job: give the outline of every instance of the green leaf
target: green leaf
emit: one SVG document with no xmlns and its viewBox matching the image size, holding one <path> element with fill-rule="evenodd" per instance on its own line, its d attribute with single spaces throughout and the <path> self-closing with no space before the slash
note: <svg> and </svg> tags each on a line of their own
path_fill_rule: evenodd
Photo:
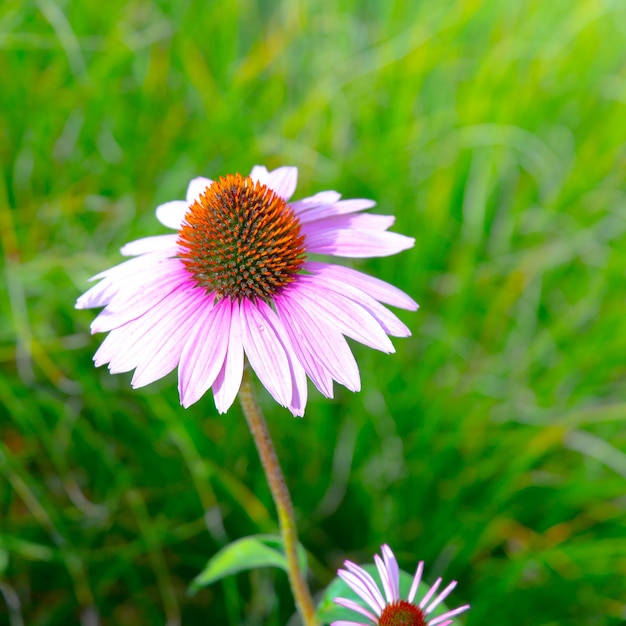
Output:
<svg viewBox="0 0 626 626">
<path fill-rule="evenodd" d="M 190 593 L 195 593 L 200 589 L 224 578 L 243 571 L 266 567 L 277 567 L 287 571 L 287 560 L 284 553 L 282 537 L 270 535 L 256 535 L 237 540 L 223 548 L 210 559 L 203 570 L 192 582 L 190 586 Z M 302 570 L 306 572 L 307 566 L 306 552 L 302 546 L 298 544 L 298 557 Z"/>
</svg>

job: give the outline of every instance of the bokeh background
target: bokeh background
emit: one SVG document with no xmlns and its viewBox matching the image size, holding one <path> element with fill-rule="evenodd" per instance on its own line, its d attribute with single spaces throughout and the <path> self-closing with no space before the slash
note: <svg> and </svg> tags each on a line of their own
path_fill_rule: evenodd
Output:
<svg viewBox="0 0 626 626">
<path fill-rule="evenodd" d="M 239 407 L 219 416 L 209 395 L 187 411 L 179 406 L 174 374 L 143 390 L 131 391 L 129 377 L 93 368 L 91 358 L 101 339 L 88 333 L 95 312 L 72 309 L 89 276 L 120 261 L 119 247 L 133 238 L 165 232 L 153 216 L 156 204 L 183 197 L 189 178 L 247 171 L 255 164 L 299 166 L 298 198 L 325 189 L 377 200 L 379 212 L 397 216 L 396 230 L 416 237 L 415 249 L 394 257 L 356 262 L 354 266 L 402 287 L 422 305 L 419 313 L 398 312 L 414 333 L 390 357 L 354 344 L 364 391 L 355 395 L 339 387 L 332 402 L 312 391 L 305 419 L 295 419 L 259 391 L 298 512 L 302 541 L 311 553 L 312 587 L 320 592 L 346 557 L 367 563 L 383 541 L 391 544 L 405 570 L 425 558 L 430 581 L 439 575 L 460 580 L 451 604 L 470 602 L 473 610 L 460 623 L 547 626 L 612 626 L 626 622 L 626 287 L 626 4 L 622 0 L 383 2 L 377 0 L 204 2 L 153 0 L 6 0 L 0 4 L 0 237 L 3 273 L 0 292 L 0 626 L 211 624 L 284 626 L 294 611 L 284 572 L 278 570 L 239 575 L 189 596 L 187 585 L 219 548 L 242 535 L 276 531 L 275 512 Z"/>
</svg>

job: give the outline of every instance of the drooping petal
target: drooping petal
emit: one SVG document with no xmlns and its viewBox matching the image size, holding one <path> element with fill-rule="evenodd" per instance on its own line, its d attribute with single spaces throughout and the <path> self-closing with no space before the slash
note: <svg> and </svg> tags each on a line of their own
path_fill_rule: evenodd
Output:
<svg viewBox="0 0 626 626">
<path fill-rule="evenodd" d="M 156 210 L 156 218 L 165 226 L 175 230 L 179 230 L 185 216 L 189 210 L 189 203 L 181 200 L 175 200 L 159 205 Z"/>
<path fill-rule="evenodd" d="M 257 305 L 259 311 L 266 321 L 275 331 L 287 355 L 291 374 L 292 388 L 292 397 L 288 407 L 294 416 L 303 416 L 308 394 L 307 385 L 306 373 L 302 365 L 296 356 L 286 330 L 281 321 L 276 314 L 268 305 L 260 300 Z"/>
<path fill-rule="evenodd" d="M 290 343 L 299 362 L 303 365 L 304 369 L 320 392 L 327 397 L 333 398 L 333 379 L 328 369 L 323 364 L 314 350 L 312 350 L 307 334 L 302 329 L 302 323 L 290 310 L 288 303 L 284 304 L 276 298 L 275 303 L 279 312 L 279 317 L 283 327 L 287 333 Z"/>
<path fill-rule="evenodd" d="M 285 327 L 291 335 L 296 328 L 300 339 L 300 346 L 304 351 L 309 353 L 302 363 L 306 370 L 310 358 L 314 359 L 328 371 L 334 379 L 353 391 L 360 389 L 360 379 L 357 365 L 353 355 L 343 336 L 331 327 L 312 316 L 296 297 L 289 297 L 293 294 L 284 293 L 279 297 L 274 298 L 279 317 L 286 315 L 292 323 L 285 323 Z"/>
<path fill-rule="evenodd" d="M 331 290 L 338 293 L 363 307 L 380 325 L 387 334 L 396 337 L 407 337 L 411 335 L 410 329 L 394 314 L 372 297 L 358 288 L 346 282 L 342 282 L 336 279 L 327 276 L 321 281 L 326 289 Z"/>
<path fill-rule="evenodd" d="M 364 344 L 387 353 L 396 352 L 386 333 L 374 317 L 360 305 L 339 293 L 325 287 L 322 281 L 316 281 L 314 277 L 303 277 L 292 288 L 295 297 L 303 301 L 314 315 L 343 334 Z"/>
<path fill-rule="evenodd" d="M 224 363 L 226 356 L 230 331 L 231 302 L 225 297 L 214 306 L 205 308 L 187 338 L 181 356 L 179 370 L 179 393 L 182 405 L 186 408 L 198 401 L 213 384 Z"/>
<path fill-rule="evenodd" d="M 186 201 L 188 205 L 192 203 L 198 199 L 200 195 L 204 193 L 206 189 L 212 185 L 213 181 L 210 179 L 203 177 L 196 177 L 190 181 L 186 194 Z"/>
<path fill-rule="evenodd" d="M 92 287 L 77 299 L 75 305 L 76 309 L 96 308 L 106 305 L 114 295 L 122 289 L 126 282 L 138 273 L 145 270 L 149 270 L 156 264 L 164 262 L 170 255 L 161 251 L 136 257 L 115 266 L 90 278 L 90 281 L 100 280 L 100 282 Z"/>
<path fill-rule="evenodd" d="M 381 280 L 348 267 L 311 261 L 305 264 L 305 268 L 325 279 L 327 277 L 354 286 L 379 301 L 402 309 L 414 310 L 418 309 L 418 304 L 404 292 L 392 285 Z"/>
<path fill-rule="evenodd" d="M 111 373 L 118 373 L 128 371 L 147 361 L 153 359 L 160 348 L 165 337 L 173 333 L 203 302 L 203 296 L 192 285 L 182 285 L 162 300 L 159 306 L 149 310 L 143 315 L 112 331 L 103 343 L 94 358 L 97 366 L 108 362 Z M 111 340 L 116 344 L 112 354 L 108 353 L 105 349 Z"/>
<path fill-rule="evenodd" d="M 106 305 L 120 289 L 119 285 L 112 281 L 108 280 L 104 280 L 92 287 L 78 298 L 75 304 L 75 309 L 80 309 L 97 308 Z"/>
<path fill-rule="evenodd" d="M 118 291 L 112 299 L 110 304 L 95 318 L 91 325 L 91 333 L 107 332 L 123 325 L 139 317 L 154 307 L 158 306 L 160 302 L 181 285 L 188 281 L 188 276 L 180 272 L 172 272 L 157 279 L 151 274 L 144 283 L 135 283 L 136 288 L 130 290 Z"/>
<path fill-rule="evenodd" d="M 230 327 L 228 342 L 228 348 L 225 361 L 212 387 L 216 406 L 220 413 L 225 413 L 232 405 L 240 388 L 243 374 L 244 360 L 244 354 L 240 314 L 240 308 L 238 302 L 231 302 Z"/>
<path fill-rule="evenodd" d="M 133 388 L 140 388 L 157 380 L 168 374 L 178 366 L 185 340 L 195 326 L 203 310 L 212 306 L 211 302 L 204 297 L 198 298 L 188 299 L 183 309 L 184 313 L 173 317 L 178 318 L 176 325 L 166 325 L 162 323 L 154 326 L 153 331 L 157 340 L 150 346 L 154 352 L 153 357 L 139 363 L 135 370 L 131 383 Z"/>
<path fill-rule="evenodd" d="M 292 393 L 292 385 L 290 369 L 288 359 L 284 349 L 273 328 L 260 313 L 255 304 L 248 300 L 244 299 L 241 304 L 242 334 L 244 349 L 252 368 L 266 388 L 278 403 L 285 407 L 290 404 Z"/>
<path fill-rule="evenodd" d="M 159 284 L 163 285 L 172 284 L 191 284 L 190 276 L 185 270 L 180 259 L 171 257 L 163 260 L 151 267 L 146 267 L 126 277 L 124 281 L 116 281 L 117 291 L 109 300 L 105 311 L 109 313 L 116 313 L 139 304 L 139 298 L 145 290 L 154 288 Z M 106 277 L 103 282 L 110 280 Z"/>
</svg>

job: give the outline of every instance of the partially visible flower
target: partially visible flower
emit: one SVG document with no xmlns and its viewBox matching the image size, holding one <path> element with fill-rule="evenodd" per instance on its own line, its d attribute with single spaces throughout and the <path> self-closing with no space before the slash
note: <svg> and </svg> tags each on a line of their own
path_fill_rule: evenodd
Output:
<svg viewBox="0 0 626 626">
<path fill-rule="evenodd" d="M 428 620 L 428 615 L 447 597 L 456 586 L 456 581 L 452 582 L 433 599 L 442 581 L 439 577 L 417 605 L 414 601 L 422 577 L 424 562 L 419 562 L 407 599 L 400 599 L 399 586 L 399 568 L 393 552 L 387 545 L 382 545 L 382 558 L 375 554 L 374 559 L 382 582 L 385 598 L 371 575 L 361 567 L 349 561 L 345 561 L 346 570 L 339 570 L 338 574 L 369 606 L 371 610 L 366 609 L 354 601 L 344 598 L 334 598 L 335 603 L 366 617 L 369 621 L 363 622 L 340 620 L 333 622 L 331 626 L 447 626 L 453 623 L 451 618 L 469 609 L 470 605 L 465 605 Z"/>
<path fill-rule="evenodd" d="M 386 353 L 395 352 L 388 335 L 402 337 L 411 335 L 407 327 L 381 303 L 412 310 L 418 305 L 398 288 L 349 268 L 311 260 L 310 253 L 354 258 L 384 256 L 412 247 L 415 239 L 387 231 L 394 221 L 393 216 L 363 214 L 375 203 L 365 199 L 343 200 L 332 190 L 290 203 L 297 181 L 296 167 L 282 167 L 271 171 L 256 165 L 249 176 L 228 175 L 219 179 L 195 178 L 190 182 L 185 201 L 171 201 L 156 208 L 157 219 L 177 233 L 144 238 L 123 246 L 122 254 L 135 257 L 93 277 L 100 282 L 78 299 L 77 308 L 105 307 L 91 325 L 92 332 L 110 332 L 94 356 L 96 366 L 108 363 L 111 374 L 135 370 L 131 385 L 136 388 L 147 385 L 178 367 L 179 395 L 185 408 L 196 402 L 211 388 L 220 413 L 231 407 L 241 385 L 245 357 L 275 400 L 296 415 L 303 415 L 307 397 L 306 375 L 327 398 L 333 396 L 333 380 L 353 391 L 360 390 L 359 370 L 344 335 Z"/>
</svg>

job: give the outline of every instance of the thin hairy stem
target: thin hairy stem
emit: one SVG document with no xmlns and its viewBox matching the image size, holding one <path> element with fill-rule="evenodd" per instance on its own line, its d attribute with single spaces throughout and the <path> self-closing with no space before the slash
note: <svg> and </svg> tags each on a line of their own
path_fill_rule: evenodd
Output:
<svg viewBox="0 0 626 626">
<path fill-rule="evenodd" d="M 287 561 L 289 582 L 294 596 L 296 606 L 301 616 L 304 626 L 317 626 L 314 604 L 298 560 L 297 553 L 298 540 L 292 501 L 264 418 L 254 396 L 249 369 L 246 367 L 239 395 L 239 399 L 246 419 L 255 442 L 276 507 Z"/>
</svg>

